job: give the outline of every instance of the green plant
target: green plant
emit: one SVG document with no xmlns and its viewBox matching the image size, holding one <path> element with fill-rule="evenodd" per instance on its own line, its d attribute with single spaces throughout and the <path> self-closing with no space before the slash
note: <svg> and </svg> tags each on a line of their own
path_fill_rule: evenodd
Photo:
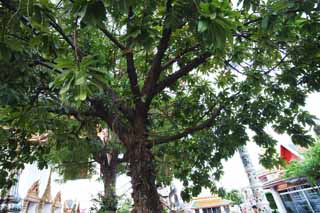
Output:
<svg viewBox="0 0 320 213">
<path fill-rule="evenodd" d="M 301 176 L 307 177 L 310 182 L 311 183 L 316 185 L 317 181 L 320 177 L 320 147 L 319 138 L 317 142 L 307 151 L 303 154 L 304 158 L 303 160 L 299 161 L 292 161 L 286 168 L 286 176 L 289 177 L 303 177 Z"/>
</svg>

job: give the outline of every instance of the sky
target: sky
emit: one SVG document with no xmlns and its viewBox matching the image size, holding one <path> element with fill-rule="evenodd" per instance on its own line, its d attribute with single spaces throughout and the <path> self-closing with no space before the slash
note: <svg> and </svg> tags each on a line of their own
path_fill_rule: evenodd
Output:
<svg viewBox="0 0 320 213">
<path fill-rule="evenodd" d="M 89 208 L 91 204 L 91 200 L 95 197 L 97 193 L 102 192 L 103 188 L 102 183 L 97 181 L 98 176 L 94 176 L 91 180 L 85 180 L 87 179 L 72 181 L 68 181 L 62 185 L 56 182 L 58 178 L 57 174 L 53 174 L 52 195 L 54 197 L 58 191 L 62 191 L 62 200 L 72 199 L 81 204 L 81 208 Z M 223 162 L 224 168 L 224 174 L 218 184 L 218 185 L 230 190 L 233 189 L 240 189 L 248 186 L 249 184 L 248 180 L 240 159 L 239 153 L 236 153 L 233 157 L 228 160 Z M 40 171 L 33 165 L 27 165 L 26 169 L 22 172 L 20 180 L 19 191 L 21 197 L 25 196 L 29 187 L 37 180 L 40 179 L 40 195 L 43 194 L 49 174 L 49 169 Z M 320 93 L 312 94 L 307 98 L 305 110 L 306 109 L 312 114 L 320 118 Z M 130 196 L 131 187 L 129 178 L 125 176 L 120 176 L 117 180 L 117 193 L 120 195 L 127 194 L 125 195 Z M 252 161 L 257 170 L 261 170 L 262 166 L 259 163 L 259 155 L 262 151 L 256 144 L 248 142 L 247 148 L 251 156 Z M 268 132 L 279 142 L 283 144 L 291 144 L 289 135 L 280 135 L 269 129 Z M 177 188 L 181 190 L 182 185 L 177 181 L 173 182 Z M 202 195 L 208 195 L 208 191 L 203 190 Z"/>
</svg>

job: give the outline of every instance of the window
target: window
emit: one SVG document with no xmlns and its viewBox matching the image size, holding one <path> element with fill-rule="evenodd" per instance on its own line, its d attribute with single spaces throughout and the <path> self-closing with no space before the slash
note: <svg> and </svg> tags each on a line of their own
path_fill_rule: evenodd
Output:
<svg viewBox="0 0 320 213">
<path fill-rule="evenodd" d="M 282 199 L 286 209 L 288 212 L 289 213 L 296 213 L 297 211 L 293 201 L 289 194 L 284 194 L 286 195 L 281 195 L 281 199 Z"/>
<path fill-rule="evenodd" d="M 203 208 L 203 213 L 212 213 L 212 212 L 211 208 L 205 208 L 204 210 Z"/>
<path fill-rule="evenodd" d="M 220 207 L 216 207 L 218 208 L 212 208 L 212 212 L 215 213 L 221 213 L 221 211 Z"/>
<path fill-rule="evenodd" d="M 312 208 L 311 210 L 310 207 L 306 198 L 304 195 L 303 191 L 297 191 L 299 192 L 290 193 L 290 195 L 292 199 L 293 200 L 297 210 L 300 213 L 307 213 L 312 212 Z"/>
<path fill-rule="evenodd" d="M 315 212 L 320 212 L 320 190 L 315 188 L 313 189 L 309 189 L 305 191 L 304 191 L 310 203 L 310 204 Z"/>
<path fill-rule="evenodd" d="M 230 209 L 229 206 L 225 206 L 224 208 L 224 212 L 226 213 L 230 213 Z"/>
<path fill-rule="evenodd" d="M 205 213 L 221 213 L 221 211 L 220 207 L 216 207 L 218 208 L 206 208 L 202 209 L 202 212 Z"/>
</svg>

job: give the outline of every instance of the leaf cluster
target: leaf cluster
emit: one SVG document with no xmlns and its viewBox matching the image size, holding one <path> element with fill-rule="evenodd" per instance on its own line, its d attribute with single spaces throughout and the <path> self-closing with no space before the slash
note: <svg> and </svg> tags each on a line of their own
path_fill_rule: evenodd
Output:
<svg viewBox="0 0 320 213">
<path fill-rule="evenodd" d="M 304 153 L 304 159 L 300 161 L 292 161 L 286 168 L 286 176 L 289 177 L 307 177 L 309 181 L 313 184 L 316 184 L 320 176 L 320 172 L 319 174 L 320 168 L 320 147 L 319 142 L 316 142 L 309 150 Z"/>
</svg>

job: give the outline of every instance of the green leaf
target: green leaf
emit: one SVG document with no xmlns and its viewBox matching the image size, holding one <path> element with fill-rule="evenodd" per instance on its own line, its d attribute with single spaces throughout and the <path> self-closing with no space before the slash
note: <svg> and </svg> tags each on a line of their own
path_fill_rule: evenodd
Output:
<svg viewBox="0 0 320 213">
<path fill-rule="evenodd" d="M 75 85 L 82 85 L 86 84 L 87 79 L 87 75 L 85 74 L 77 76 L 76 80 L 75 81 Z"/>
<path fill-rule="evenodd" d="M 72 84 L 72 79 L 71 79 L 66 83 L 65 83 L 63 87 L 60 89 L 59 94 L 63 97 L 61 98 L 65 98 L 65 96 L 70 89 Z"/>
<path fill-rule="evenodd" d="M 271 18 L 267 15 L 265 16 L 264 16 L 261 22 L 261 26 L 263 30 L 267 30 L 269 25 L 269 18 Z"/>
<path fill-rule="evenodd" d="M 106 10 L 104 4 L 101 0 L 92 0 L 87 4 L 85 14 L 82 20 L 85 24 L 87 24 L 95 26 L 102 24 L 103 21 L 106 20 Z"/>
<path fill-rule="evenodd" d="M 60 87 L 63 83 L 67 81 L 71 78 L 73 74 L 72 71 L 66 71 L 62 73 L 58 75 L 57 75 L 53 82 L 50 82 L 49 87 L 51 88 L 55 88 Z"/>
<path fill-rule="evenodd" d="M 78 92 L 76 98 L 75 96 L 75 100 L 82 101 L 84 101 L 87 97 L 87 91 L 88 93 L 87 88 L 87 87 L 83 85 L 80 85 L 78 88 Z"/>
<path fill-rule="evenodd" d="M 76 65 L 74 61 L 71 57 L 62 57 L 55 59 L 56 64 L 55 66 L 60 69 L 64 68 L 67 69 L 73 69 L 77 66 Z"/>
<path fill-rule="evenodd" d="M 201 33 L 206 31 L 208 26 L 207 27 L 207 23 L 204 21 L 200 20 L 198 23 L 197 29 L 199 33 L 200 32 Z"/>
</svg>

